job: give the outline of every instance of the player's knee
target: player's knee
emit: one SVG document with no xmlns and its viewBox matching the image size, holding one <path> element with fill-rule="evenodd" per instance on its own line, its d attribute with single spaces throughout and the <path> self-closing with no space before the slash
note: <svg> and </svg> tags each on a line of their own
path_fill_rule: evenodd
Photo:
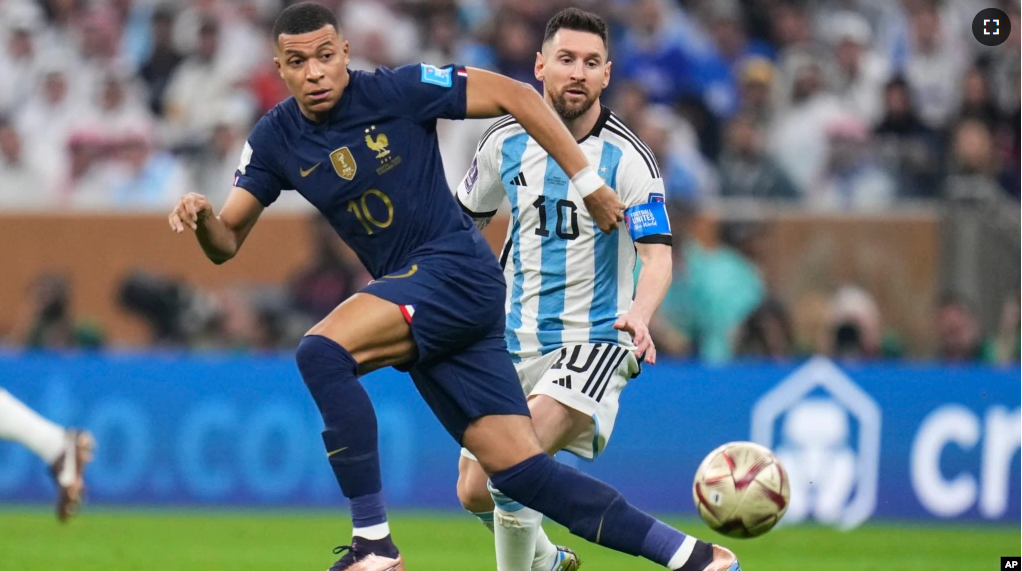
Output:
<svg viewBox="0 0 1022 571">
<path fill-rule="evenodd" d="M 318 355 L 320 351 L 319 342 L 318 338 L 313 336 L 304 336 L 300 342 L 295 354 L 295 360 L 299 370 L 307 385 L 317 376 L 318 368 L 316 364 Z"/>
<path fill-rule="evenodd" d="M 494 506 L 492 499 L 486 485 L 486 476 L 480 470 L 464 471 L 463 469 L 459 475 L 457 486 L 457 494 L 460 502 L 463 508 L 471 512 L 476 513 L 491 511 Z"/>
<path fill-rule="evenodd" d="M 355 363 L 347 351 L 335 342 L 320 336 L 311 335 L 302 338 L 295 355 L 295 360 L 299 370 L 307 386 L 312 390 L 324 385 L 327 380 L 343 378 L 344 372 L 355 372 Z"/>
</svg>

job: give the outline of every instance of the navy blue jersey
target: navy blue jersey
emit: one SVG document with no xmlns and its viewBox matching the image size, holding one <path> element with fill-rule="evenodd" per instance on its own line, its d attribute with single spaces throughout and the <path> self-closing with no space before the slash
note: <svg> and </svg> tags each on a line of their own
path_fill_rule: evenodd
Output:
<svg viewBox="0 0 1022 571">
<path fill-rule="evenodd" d="M 500 272 L 491 251 L 454 199 L 445 179 L 436 132 L 437 118 L 464 119 L 466 112 L 466 70 L 457 66 L 438 68 L 423 63 L 391 69 L 381 68 L 374 73 L 353 71 L 345 91 L 325 122 L 315 123 L 303 116 L 293 97 L 279 104 L 258 121 L 247 142 L 234 184 L 253 194 L 265 207 L 273 203 L 283 189 L 295 189 L 321 212 L 358 256 L 374 279 L 403 268 L 409 260 L 430 254 L 480 257 L 482 268 Z"/>
</svg>

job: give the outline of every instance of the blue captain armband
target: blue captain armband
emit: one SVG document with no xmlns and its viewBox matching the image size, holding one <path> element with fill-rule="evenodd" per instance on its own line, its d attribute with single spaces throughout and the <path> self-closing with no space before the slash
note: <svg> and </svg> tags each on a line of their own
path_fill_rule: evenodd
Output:
<svg viewBox="0 0 1022 571">
<path fill-rule="evenodd" d="M 638 242 L 652 241 L 659 242 L 663 240 L 642 240 L 656 235 L 666 239 L 666 243 L 670 243 L 669 237 L 671 233 L 670 225 L 664 202 L 650 202 L 628 208 L 625 212 L 625 218 L 629 228 L 629 233 L 633 241 Z"/>
</svg>

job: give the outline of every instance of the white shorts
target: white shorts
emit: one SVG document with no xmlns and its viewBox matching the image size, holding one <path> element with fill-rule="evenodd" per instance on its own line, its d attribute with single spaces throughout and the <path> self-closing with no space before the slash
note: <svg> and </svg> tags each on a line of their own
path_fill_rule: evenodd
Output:
<svg viewBox="0 0 1022 571">
<path fill-rule="evenodd" d="M 593 419 L 592 425 L 564 449 L 586 460 L 594 460 L 605 448 L 612 434 L 618 410 L 620 394 L 629 381 L 639 373 L 640 367 L 633 351 L 613 344 L 600 343 L 569 345 L 542 356 L 523 360 L 514 364 L 524 391 L 530 398 L 536 395 L 546 395 L 566 406 L 584 413 Z M 476 458 L 463 447 L 462 455 L 471 459 Z"/>
</svg>

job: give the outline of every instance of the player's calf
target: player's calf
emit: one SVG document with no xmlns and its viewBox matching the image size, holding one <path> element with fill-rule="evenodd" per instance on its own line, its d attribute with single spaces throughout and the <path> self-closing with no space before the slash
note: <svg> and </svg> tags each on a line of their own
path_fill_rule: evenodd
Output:
<svg viewBox="0 0 1022 571">
<path fill-rule="evenodd" d="M 323 438 L 327 458 L 344 495 L 350 500 L 354 539 L 349 551 L 334 568 L 339 570 L 348 568 L 368 555 L 374 554 L 397 559 L 398 551 L 391 540 L 383 495 L 378 446 L 377 421 L 373 405 L 358 379 L 356 361 L 345 348 L 325 337 L 313 335 L 303 338 L 296 353 L 296 361 L 303 378 L 318 407 L 324 422 Z"/>
<path fill-rule="evenodd" d="M 514 467 L 491 475 L 491 482 L 509 497 L 535 509 L 568 528 L 572 533 L 590 541 L 628 554 L 641 556 L 676 571 L 716 571 L 713 546 L 677 531 L 632 506 L 613 488 L 560 463 L 542 453 Z"/>
<path fill-rule="evenodd" d="M 575 571 L 580 563 L 576 554 L 569 549 L 556 547 L 545 534 L 542 527 L 543 515 L 512 500 L 492 486 L 487 486 L 497 507 L 493 512 L 496 524 L 494 528 L 498 571 Z M 532 418 L 532 424 L 542 447 L 551 455 L 566 447 L 594 424 L 593 418 L 544 394 L 531 396 L 528 402 Z M 477 466 L 476 470 L 481 474 L 483 470 Z"/>
<path fill-rule="evenodd" d="M 485 417 L 474 422 L 465 433 L 464 443 L 478 458 L 482 466 L 488 473 L 493 486 L 511 499 L 544 514 L 584 539 L 628 554 L 641 556 L 676 571 L 717 571 L 714 546 L 677 531 L 632 506 L 612 487 L 558 462 L 539 449 L 539 444 L 527 418 L 523 426 L 518 417 Z M 493 469 L 514 460 L 515 455 L 532 448 L 538 453 L 503 469 Z M 504 447 L 495 446 L 486 439 L 503 438 Z M 736 561 L 730 564 L 726 571 L 735 571 Z"/>
<path fill-rule="evenodd" d="M 471 454 L 463 449 L 459 464 L 458 494 L 463 507 L 474 514 L 490 531 L 495 533 L 495 541 L 498 571 L 575 571 L 580 563 L 573 551 L 553 545 L 542 528 L 542 514 L 517 504 L 498 491 L 488 486 L 488 477 Z"/>
</svg>

